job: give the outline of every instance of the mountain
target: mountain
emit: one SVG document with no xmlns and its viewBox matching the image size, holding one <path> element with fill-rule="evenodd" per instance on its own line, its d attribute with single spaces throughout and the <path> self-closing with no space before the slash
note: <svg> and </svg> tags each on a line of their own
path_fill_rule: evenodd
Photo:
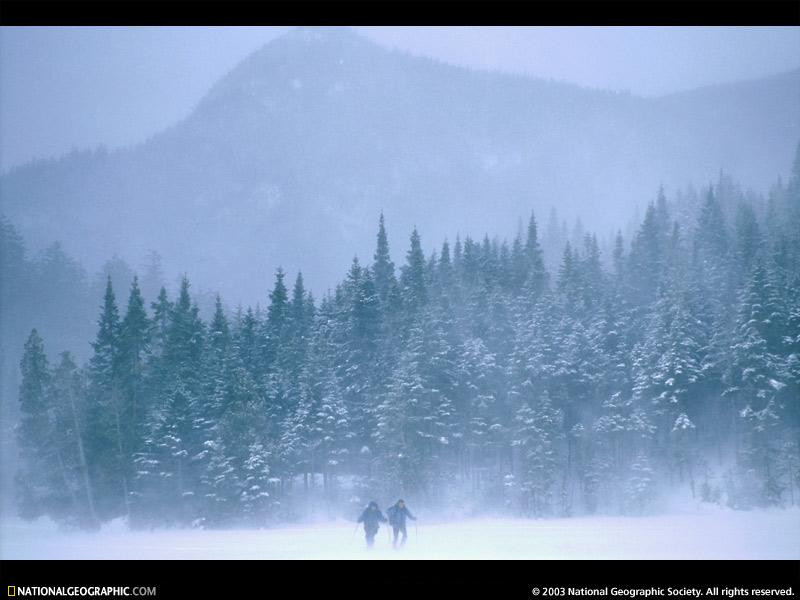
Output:
<svg viewBox="0 0 800 600">
<path fill-rule="evenodd" d="M 137 146 L 113 151 L 75 152 L 56 160 L 33 162 L 0 178 L 0 207 L 34 248 L 57 240 L 92 269 L 116 252 L 136 265 L 151 247 L 164 255 L 166 269 L 174 275 L 184 272 L 204 287 L 222 290 L 229 301 L 263 302 L 278 264 L 291 273 L 302 268 L 307 282 L 319 292 L 339 279 L 355 253 L 365 262 L 371 260 L 379 212 L 385 211 L 394 256 L 401 261 L 411 228 L 417 224 L 428 252 L 446 236 L 516 231 L 518 219 L 535 209 L 541 222 L 552 205 L 567 219 L 580 214 L 587 228 L 603 231 L 622 225 L 634 206 L 650 202 L 662 182 L 669 191 L 692 182 L 699 186 L 717 178 L 720 168 L 733 173 L 744 185 L 763 190 L 781 174 L 786 174 L 800 133 L 800 70 L 755 81 L 712 87 L 651 99 L 526 77 L 471 70 L 382 48 L 346 28 L 297 29 L 271 42 L 242 61 L 205 95 L 186 119 Z"/>
</svg>

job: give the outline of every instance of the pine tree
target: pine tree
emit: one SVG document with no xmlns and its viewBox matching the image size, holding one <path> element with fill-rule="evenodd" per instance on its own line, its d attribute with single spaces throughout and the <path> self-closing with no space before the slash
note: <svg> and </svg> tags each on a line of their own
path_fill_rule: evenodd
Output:
<svg viewBox="0 0 800 600">
<path fill-rule="evenodd" d="M 202 505 L 202 525 L 208 526 L 225 523 L 232 519 L 237 508 L 236 497 L 237 482 L 233 474 L 235 470 L 232 459 L 227 453 L 227 448 L 221 434 L 223 416 L 227 407 L 227 387 L 233 364 L 231 360 L 231 335 L 229 323 L 224 311 L 221 298 L 218 294 L 215 300 L 215 311 L 208 329 L 208 346 L 204 359 L 205 365 L 204 398 L 195 421 L 201 449 L 196 456 L 199 472 L 199 501 Z"/>
<path fill-rule="evenodd" d="M 520 390 L 520 404 L 515 416 L 516 425 L 512 445 L 519 446 L 522 451 L 519 480 L 521 488 L 525 495 L 524 511 L 537 517 L 545 516 L 551 509 L 553 488 L 555 484 L 558 465 L 558 443 L 561 437 L 561 413 L 553 407 L 546 391 L 537 399 L 532 398 L 532 386 L 527 381 Z"/>
<path fill-rule="evenodd" d="M 88 373 L 89 379 L 90 410 L 87 416 L 87 455 L 91 477 L 97 491 L 97 511 L 101 519 L 122 515 L 130 516 L 130 482 L 128 478 L 124 434 L 124 404 L 122 392 L 120 353 L 121 324 L 110 275 L 107 280 L 101 315 L 98 322 L 98 333 L 92 345 L 94 352 L 90 360 Z"/>
<path fill-rule="evenodd" d="M 304 285 L 302 273 L 298 273 L 294 285 L 288 313 L 288 328 L 285 366 L 295 378 L 304 364 L 310 333 L 312 313 L 310 314 L 307 295 Z"/>
<path fill-rule="evenodd" d="M 701 209 L 694 235 L 694 260 L 696 267 L 701 273 L 708 286 L 707 297 L 713 302 L 715 314 L 720 315 L 725 312 L 726 300 L 731 295 L 731 278 L 727 273 L 729 240 L 724 215 L 714 192 L 710 188 Z"/>
<path fill-rule="evenodd" d="M 781 380 L 779 360 L 769 351 L 764 334 L 765 325 L 769 319 L 761 296 L 765 287 L 766 272 L 761 265 L 757 264 L 741 298 L 736 330 L 731 349 L 731 361 L 726 377 L 727 388 L 722 394 L 733 403 L 734 435 L 740 437 L 739 456 L 741 466 L 745 469 L 753 469 L 746 476 L 751 480 L 753 472 L 757 473 L 756 479 L 760 481 L 760 493 L 750 497 L 736 500 L 743 504 L 756 503 L 773 504 L 779 502 L 785 484 L 781 481 L 776 468 L 776 462 L 781 443 L 778 433 L 780 422 L 779 407 L 775 400 L 776 392 L 785 385 Z"/>
<path fill-rule="evenodd" d="M 655 494 L 655 475 L 646 452 L 641 449 L 631 466 L 626 488 L 626 498 L 628 510 L 631 512 L 640 514 L 644 512 L 653 499 Z"/>
<path fill-rule="evenodd" d="M 602 401 L 598 416 L 591 427 L 591 449 L 583 479 L 583 492 L 587 509 L 594 513 L 601 504 L 610 508 L 618 507 L 621 512 L 625 509 L 622 495 L 623 481 L 628 461 L 628 452 L 636 432 L 635 420 L 632 415 L 634 407 L 632 399 L 618 390 Z"/>
<path fill-rule="evenodd" d="M 99 528 L 99 523 L 94 504 L 94 492 L 89 472 L 86 452 L 84 447 L 86 412 L 85 400 L 86 396 L 86 388 L 84 376 L 79 370 L 69 352 L 62 352 L 60 361 L 53 374 L 50 394 L 54 420 L 54 437 L 52 443 L 62 474 L 61 480 L 56 482 L 53 487 L 55 492 L 64 495 L 69 492 L 69 515 L 79 526 L 91 529 Z"/>
<path fill-rule="evenodd" d="M 381 213 L 379 223 L 379 230 L 377 236 L 377 244 L 372 269 L 376 290 L 379 298 L 382 304 L 386 304 L 391 290 L 396 284 L 394 263 L 392 262 L 389 251 L 388 238 L 385 228 L 383 212 Z"/>
<path fill-rule="evenodd" d="M 259 345 L 261 341 L 258 333 L 259 323 L 252 309 L 249 307 L 241 319 L 233 335 L 233 346 L 237 364 L 249 371 L 254 376 L 261 371 L 259 367 L 260 362 L 259 357 Z"/>
<path fill-rule="evenodd" d="M 524 249 L 526 262 L 527 288 L 535 297 L 542 293 L 547 284 L 547 275 L 544 264 L 541 249 L 538 238 L 537 224 L 532 211 L 527 230 L 527 236 Z"/>
<path fill-rule="evenodd" d="M 147 253 L 145 270 L 141 282 L 142 296 L 152 298 L 158 297 L 159 293 L 164 287 L 164 276 L 162 264 L 163 260 L 160 254 L 153 250 L 151 250 Z"/>
<path fill-rule="evenodd" d="M 285 352 L 285 344 L 291 336 L 289 320 L 290 314 L 290 304 L 288 291 L 284 282 L 285 274 L 280 266 L 276 272 L 274 287 L 269 294 L 270 303 L 267 309 L 266 319 L 262 321 L 257 333 L 259 351 L 258 374 L 262 376 L 271 370 L 278 368 L 285 368 L 292 354 Z M 257 322 L 261 320 L 257 312 L 254 316 Z"/>
<path fill-rule="evenodd" d="M 571 243 L 567 242 L 564 248 L 562 262 L 559 269 L 558 290 L 561 295 L 563 303 L 569 312 L 577 311 L 580 291 L 579 273 L 577 264 L 578 258 L 573 252 Z"/>
<path fill-rule="evenodd" d="M 49 481 L 55 468 L 50 446 L 53 433 L 53 426 L 48 396 L 51 374 L 42 339 L 34 328 L 26 341 L 20 366 L 22 377 L 19 393 L 20 412 L 21 416 L 16 433 L 19 446 L 21 463 L 16 478 L 20 516 L 26 519 L 34 519 L 46 513 L 50 485 Z"/>
<path fill-rule="evenodd" d="M 349 452 L 349 439 L 353 434 L 350 428 L 347 408 L 341 393 L 341 387 L 332 369 L 317 364 L 315 371 L 314 382 L 310 382 L 303 413 L 302 427 L 307 429 L 303 442 L 303 451 L 312 477 L 319 471 L 322 475 L 326 499 L 330 502 L 335 499 L 336 483 L 336 475 L 346 459 Z"/>
<path fill-rule="evenodd" d="M 425 261 L 421 246 L 420 237 L 415 227 L 411 236 L 411 245 L 406 257 L 406 264 L 403 268 L 401 279 L 402 294 L 404 305 L 411 315 L 416 314 L 425 303 L 427 298 L 427 287 L 425 281 Z"/>
<path fill-rule="evenodd" d="M 163 286 L 159 292 L 157 300 L 151 303 L 152 317 L 150 321 L 150 330 L 148 334 L 149 348 L 149 359 L 146 373 L 145 384 L 147 396 L 152 399 L 157 398 L 163 391 L 169 380 L 169 376 L 163 356 L 167 338 L 170 320 L 174 304 L 169 300 L 166 290 Z"/>
<path fill-rule="evenodd" d="M 119 380 L 121 400 L 120 419 L 121 439 L 127 480 L 131 478 L 129 470 L 133 454 L 141 450 L 145 417 L 149 409 L 146 402 L 145 387 L 145 373 L 150 347 L 150 323 L 144 308 L 145 304 L 138 286 L 138 279 L 134 277 L 130 293 L 126 314 L 120 326 L 119 347 Z"/>
<path fill-rule="evenodd" d="M 663 229 L 664 224 L 655 205 L 651 203 L 648 207 L 643 221 L 633 240 L 629 257 L 628 269 L 635 303 L 646 304 L 653 300 L 661 284 L 661 278 L 664 272 L 663 266 L 665 245 L 668 231 Z"/>
<path fill-rule="evenodd" d="M 614 239 L 613 262 L 613 267 L 614 275 L 617 281 L 618 286 L 624 275 L 625 264 L 624 241 L 621 231 L 618 231 Z"/>
<path fill-rule="evenodd" d="M 490 352 L 480 338 L 471 337 L 463 341 L 458 353 L 459 357 L 456 367 L 456 380 L 457 390 L 454 396 L 454 420 L 457 425 L 452 435 L 454 450 L 457 454 L 458 466 L 461 477 L 473 483 L 474 487 L 479 487 L 480 472 L 490 466 L 497 442 L 494 438 L 497 400 L 496 381 L 502 376 L 494 354 Z"/>
<path fill-rule="evenodd" d="M 384 480 L 385 490 L 394 493 L 408 492 L 433 493 L 431 483 L 436 477 L 443 446 L 449 445 L 445 420 L 451 413 L 451 399 L 436 376 L 449 376 L 441 361 L 447 360 L 449 354 L 443 344 L 441 333 L 429 319 L 410 328 L 408 345 L 400 357 L 377 413 L 377 422 L 374 434 L 377 445 L 383 450 L 376 458 Z"/>
<path fill-rule="evenodd" d="M 198 502 L 195 491 L 202 472 L 202 463 L 195 458 L 202 457 L 203 443 L 208 437 L 207 424 L 201 409 L 204 399 L 202 360 L 205 345 L 203 324 L 199 318 L 198 309 L 192 302 L 189 292 L 190 284 L 184 276 L 179 295 L 171 311 L 162 355 L 160 359 L 165 379 L 148 425 L 142 449 L 137 458 L 139 485 L 143 488 L 142 497 L 159 497 L 170 500 L 169 519 L 179 523 L 193 522 Z"/>
<path fill-rule="evenodd" d="M 735 228 L 736 230 L 735 241 L 736 270 L 743 278 L 748 274 L 760 249 L 761 243 L 761 237 L 758 222 L 754 211 L 751 205 L 742 203 L 738 207 L 736 215 Z"/>
</svg>

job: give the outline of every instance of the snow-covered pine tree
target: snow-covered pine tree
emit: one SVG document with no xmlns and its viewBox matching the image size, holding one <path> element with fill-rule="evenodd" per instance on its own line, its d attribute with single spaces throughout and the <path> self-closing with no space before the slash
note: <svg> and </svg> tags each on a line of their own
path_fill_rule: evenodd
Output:
<svg viewBox="0 0 800 600">
<path fill-rule="evenodd" d="M 51 374 L 42 338 L 34 328 L 27 339 L 20 365 L 22 378 L 19 393 L 20 412 L 21 417 L 16 429 L 17 440 L 20 448 L 20 466 L 16 475 L 17 495 L 20 516 L 26 519 L 35 519 L 48 511 L 48 497 L 51 493 L 50 482 L 59 467 L 54 460 L 51 446 L 54 426 L 49 403 L 48 390 L 51 378 Z"/>
<path fill-rule="evenodd" d="M 111 518 L 122 515 L 130 516 L 130 481 L 128 477 L 123 429 L 125 420 L 120 367 L 120 347 L 121 323 L 110 276 L 106 280 L 106 286 L 96 339 L 92 345 L 94 352 L 89 363 L 89 410 L 87 415 L 86 448 L 90 474 L 97 493 L 96 509 L 100 518 Z"/>
<path fill-rule="evenodd" d="M 630 473 L 626 484 L 625 493 L 626 505 L 628 512 L 635 514 L 641 514 L 646 511 L 648 507 L 654 499 L 656 486 L 655 473 L 651 465 L 647 453 L 641 449 L 630 466 Z"/>
<path fill-rule="evenodd" d="M 754 484 L 758 481 L 757 489 L 752 489 L 753 485 L 742 486 L 749 491 L 747 497 L 737 498 L 737 504 L 772 504 L 779 503 L 787 482 L 779 474 L 776 463 L 782 443 L 780 435 L 780 408 L 775 399 L 776 393 L 785 385 L 781 380 L 779 359 L 769 351 L 765 335 L 771 315 L 764 298 L 766 273 L 762 264 L 756 264 L 749 281 L 742 293 L 725 382 L 727 386 L 722 395 L 732 403 L 735 436 L 742 477 Z"/>
<path fill-rule="evenodd" d="M 52 511 L 64 516 L 66 521 L 71 521 L 81 527 L 93 529 L 99 527 L 99 523 L 94 506 L 94 492 L 89 472 L 84 442 L 86 434 L 86 383 L 84 374 L 80 371 L 70 353 L 65 351 L 61 354 L 59 363 L 54 370 L 50 390 L 53 424 L 53 437 L 52 444 L 62 477 L 54 483 L 53 491 L 69 498 L 69 503 L 63 502 L 63 511 Z"/>
<path fill-rule="evenodd" d="M 538 517 L 549 514 L 553 507 L 553 492 L 560 464 L 559 443 L 563 439 L 562 424 L 563 414 L 553 406 L 546 391 L 537 397 L 533 397 L 532 386 L 526 381 L 519 392 L 519 406 L 516 412 L 512 444 L 521 448 L 519 474 L 515 477 L 523 493 L 523 512 Z"/>
</svg>

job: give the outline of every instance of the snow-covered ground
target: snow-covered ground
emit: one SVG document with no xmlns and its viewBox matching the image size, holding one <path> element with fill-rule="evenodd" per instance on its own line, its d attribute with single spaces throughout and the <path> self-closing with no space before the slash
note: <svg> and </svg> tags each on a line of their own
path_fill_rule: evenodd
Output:
<svg viewBox="0 0 800 600">
<path fill-rule="evenodd" d="M 27 523 L 6 518 L 0 526 L 0 559 L 88 558 L 99 559 L 340 559 L 360 558 L 381 559 L 401 558 L 408 559 L 624 559 L 800 559 L 800 509 L 752 512 L 716 511 L 702 513 L 644 517 L 595 517 L 537 520 L 503 519 L 479 519 L 445 523 L 427 523 L 421 519 L 417 532 L 411 522 L 408 544 L 401 550 L 392 550 L 386 527 L 381 527 L 374 550 L 364 549 L 363 532 L 359 529 L 354 535 L 354 524 L 342 521 L 275 529 L 210 531 L 185 529 L 148 532 L 131 532 L 121 523 L 115 523 L 98 533 L 60 532 L 49 522 Z"/>
</svg>

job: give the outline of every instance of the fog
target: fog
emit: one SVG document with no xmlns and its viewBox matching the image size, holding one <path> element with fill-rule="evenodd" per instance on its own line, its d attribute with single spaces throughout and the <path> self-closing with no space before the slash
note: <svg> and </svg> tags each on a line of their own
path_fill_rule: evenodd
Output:
<svg viewBox="0 0 800 600">
<path fill-rule="evenodd" d="M 411 531 L 405 547 L 394 549 L 390 543 L 389 528 L 381 528 L 373 549 L 365 549 L 362 532 L 355 533 L 351 522 L 329 520 L 268 530 L 240 529 L 220 531 L 178 530 L 131 532 L 120 522 L 110 523 L 101 533 L 63 532 L 50 522 L 28 524 L 17 522 L 7 525 L 0 540 L 0 555 L 9 559 L 142 559 L 335 560 L 459 559 L 466 560 L 640 560 L 644 557 L 653 560 L 746 560 L 751 558 L 785 560 L 797 559 L 800 516 L 797 510 L 757 513 L 703 510 L 694 513 L 638 518 L 615 517 L 529 520 L 486 518 L 457 522 L 429 519 Z"/>
<path fill-rule="evenodd" d="M 583 539 L 605 557 L 651 552 L 645 529 L 728 529 L 740 543 L 727 548 L 693 541 L 675 552 L 701 557 L 799 557 L 789 540 L 772 555 L 754 530 L 796 531 L 800 483 L 800 28 L 550 28 L 252 27 L 240 28 L 0 28 L 0 346 L 3 556 L 62 556 L 87 535 L 102 535 L 114 545 L 135 529 L 139 544 L 150 545 L 147 529 L 178 528 L 165 542 L 179 548 L 202 539 L 230 556 L 242 529 L 270 527 L 277 541 L 299 528 L 323 527 L 332 549 L 373 497 L 383 510 L 401 496 L 429 527 L 428 544 L 415 557 L 565 556 Z M 503 546 L 504 532 L 534 517 L 569 535 L 570 542 Z M 621 546 L 599 534 L 610 526 L 628 528 L 634 543 Z M 489 550 L 444 543 L 448 536 L 493 540 Z M 302 534 L 286 555 L 307 552 Z"/>
<path fill-rule="evenodd" d="M 291 28 L 287 27 L 0 27 L 0 173 L 35 158 L 46 158 L 80 148 L 102 145 L 112 148 L 142 141 L 186 116 L 202 95 L 223 75 L 247 55 Z M 463 66 L 527 74 L 607 90 L 626 90 L 638 95 L 656 96 L 709 85 L 758 78 L 800 67 L 800 34 L 797 27 L 418 27 L 362 26 L 353 28 L 378 43 Z"/>
<path fill-rule="evenodd" d="M 139 272 L 149 251 L 160 252 L 169 283 L 186 272 L 201 288 L 224 294 L 232 306 L 259 302 L 277 266 L 293 275 L 301 269 L 317 296 L 334 286 L 354 255 L 366 260 L 372 253 L 377 216 L 384 211 L 393 239 L 400 241 L 417 225 L 428 253 L 446 237 L 514 236 L 520 219 L 533 209 L 543 222 L 553 207 L 571 229 L 576 219 L 607 238 L 654 198 L 660 184 L 672 195 L 690 185 L 705 186 L 724 172 L 733 173 L 744 189 L 765 190 L 780 176 L 787 177 L 799 129 L 800 70 L 770 75 L 780 65 L 764 56 L 762 78 L 654 97 L 460 67 L 387 49 L 354 30 L 330 28 L 287 31 L 243 59 L 203 59 L 216 44 L 207 30 L 190 30 L 205 52 L 160 50 L 157 41 L 164 32 L 134 29 L 95 32 L 96 42 L 121 55 L 137 34 L 150 54 L 132 54 L 111 77 L 103 77 L 109 66 L 78 68 L 80 57 L 60 74 L 60 94 L 41 88 L 30 97 L 18 95 L 24 81 L 43 70 L 27 64 L 42 52 L 2 54 L 27 75 L 14 79 L 14 69 L 5 69 L 3 110 L 14 111 L 3 129 L 3 142 L 22 147 L 16 138 L 57 140 L 61 128 L 107 131 L 124 126 L 105 149 L 70 141 L 78 152 L 14 168 L 2 178 L 2 208 L 34 252 L 57 240 L 92 273 L 115 253 Z M 577 57 L 598 45 L 608 49 L 609 88 L 616 88 L 620 60 L 601 36 L 627 39 L 631 55 L 642 56 L 641 39 L 648 31 L 536 29 L 527 35 L 575 49 Z M 721 32 L 713 31 L 703 52 L 686 50 L 699 65 L 719 54 Z M 66 35 L 80 56 L 108 56 L 70 29 Z M 786 50 L 796 30 L 769 29 L 774 44 Z M 514 29 L 503 44 L 524 54 L 535 54 Z M 86 77 L 82 90 L 96 90 L 95 96 L 76 95 L 63 79 Z M 475 54 L 500 32 L 480 29 L 476 34 Z M 36 126 L 23 109 L 64 97 L 49 110 L 37 110 Z M 171 121 L 138 126 L 138 115 L 156 114 Z M 652 51 L 649 71 L 662 72 L 662 52 Z M 751 70 L 757 51 L 730 61 Z M 746 48 L 741 30 L 733 29 L 728 45 Z M 423 29 L 412 33 L 422 49 L 432 33 Z M 642 65 L 630 72 L 630 81 L 646 80 Z M 371 33 L 397 41 L 397 28 Z M 797 52 L 787 50 L 782 61 L 798 65 Z M 454 48 L 466 33 L 448 29 Z M 706 82 L 729 79 L 730 66 Z M 764 30 L 747 30 L 755 41 L 766 39 Z M 402 258 L 401 244 L 393 244 L 395 261 Z M 590 68 L 582 75 L 564 66 L 585 84 Z M 173 56 L 172 63 L 154 58 L 161 53 Z M 173 80 L 181 92 L 166 87 L 165 79 Z M 676 29 L 675 44 L 688 34 Z M 148 74 L 134 82 L 128 73 Z M 261 32 L 246 29 L 243 39 Z M 254 260 L 236 261 L 244 252 Z M 671 32 L 658 30 L 656 40 Z M 133 144 L 114 150 L 124 140 Z"/>
</svg>

